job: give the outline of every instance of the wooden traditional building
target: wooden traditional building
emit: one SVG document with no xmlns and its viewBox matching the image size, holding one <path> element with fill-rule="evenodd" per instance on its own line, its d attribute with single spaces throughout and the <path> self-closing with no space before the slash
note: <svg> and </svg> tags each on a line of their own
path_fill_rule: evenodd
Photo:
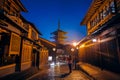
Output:
<svg viewBox="0 0 120 80">
<path fill-rule="evenodd" d="M 87 27 L 87 36 L 83 39 L 80 41 L 79 46 L 79 56 L 82 61 L 90 63 L 100 67 L 103 69 L 106 68 L 106 69 L 110 69 L 115 71 L 116 68 L 116 71 L 120 71 L 119 66 L 120 68 L 120 0 L 93 0 L 89 9 L 82 22 L 81 21 L 81 25 L 86 25 Z"/>
<path fill-rule="evenodd" d="M 40 35 L 42 34 L 38 31 L 33 23 L 27 21 L 26 22 L 24 18 L 24 23 L 27 25 L 23 25 L 28 29 L 28 33 L 23 36 L 22 38 L 23 38 L 21 47 L 22 47 L 21 51 L 22 51 L 20 56 L 21 58 L 21 70 L 24 70 L 32 66 L 37 67 L 39 67 L 39 60 L 40 56 L 39 58 L 40 53 L 40 49 L 42 46 L 41 42 L 37 39 L 39 39 L 39 35 Z"/>
<path fill-rule="evenodd" d="M 0 0 L 0 67 L 1 65 L 0 70 L 0 74 L 1 76 L 7 74 L 9 74 L 15 72 L 16 68 L 16 63 L 20 63 L 19 62 L 19 59 L 18 62 L 16 61 L 16 56 L 20 56 L 21 50 L 20 52 L 21 48 L 22 38 L 20 37 L 27 33 L 27 30 L 24 28 L 23 23 L 20 17 L 20 13 L 21 11 L 25 12 L 27 11 L 19 0 Z M 20 58 L 17 58 L 18 59 Z"/>
<path fill-rule="evenodd" d="M 40 53 L 40 49 L 42 46 L 38 39 L 41 34 L 36 28 L 34 24 L 24 19 L 20 13 L 21 12 L 27 12 L 27 11 L 20 1 L 21 0 L 0 0 L 0 76 L 6 75 L 12 73 L 16 71 L 19 71 L 27 69 L 31 67 L 32 66 L 39 67 L 39 62 L 40 56 L 39 58 Z"/>
<path fill-rule="evenodd" d="M 39 38 L 39 39 L 43 46 L 40 51 L 40 68 L 43 68 L 44 66 L 44 65 L 48 64 L 48 57 L 51 56 L 52 57 L 52 61 L 54 61 L 56 56 L 56 48 L 56 44 L 43 38 Z M 55 50 L 53 50 L 54 48 Z"/>
</svg>

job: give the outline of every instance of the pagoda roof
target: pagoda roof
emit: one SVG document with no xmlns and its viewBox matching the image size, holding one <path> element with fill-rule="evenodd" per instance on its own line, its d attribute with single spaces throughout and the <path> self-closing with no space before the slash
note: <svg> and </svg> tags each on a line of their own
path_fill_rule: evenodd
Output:
<svg viewBox="0 0 120 80">
<path fill-rule="evenodd" d="M 58 34 L 58 32 L 62 32 L 62 33 L 66 34 L 68 33 L 62 30 L 59 29 L 55 31 L 50 34 Z"/>
</svg>

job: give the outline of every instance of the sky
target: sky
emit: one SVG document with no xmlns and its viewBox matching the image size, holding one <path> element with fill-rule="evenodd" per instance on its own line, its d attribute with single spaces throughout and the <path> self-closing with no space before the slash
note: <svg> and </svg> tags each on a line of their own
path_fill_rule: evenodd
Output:
<svg viewBox="0 0 120 80">
<path fill-rule="evenodd" d="M 34 23 L 37 28 L 42 34 L 42 36 L 41 37 L 51 41 L 53 40 L 49 37 L 53 37 L 52 36 L 50 33 L 55 31 L 56 29 L 57 31 L 58 25 L 58 20 L 60 20 L 60 29 L 68 33 L 65 35 L 68 37 L 66 41 L 69 43 L 70 42 L 74 41 L 78 41 L 82 39 L 82 38 L 86 36 L 86 28 L 85 26 L 81 26 L 80 23 L 83 19 L 90 5 L 92 0 L 21 0 L 21 1 L 26 9 L 29 11 L 27 12 L 22 12 L 22 14 L 25 18 L 27 20 L 33 23 Z"/>
</svg>

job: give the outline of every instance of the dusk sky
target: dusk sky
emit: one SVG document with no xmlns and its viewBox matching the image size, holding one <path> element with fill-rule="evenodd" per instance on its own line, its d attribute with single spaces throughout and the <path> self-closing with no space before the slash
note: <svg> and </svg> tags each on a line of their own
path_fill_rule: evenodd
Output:
<svg viewBox="0 0 120 80">
<path fill-rule="evenodd" d="M 29 21 L 35 24 L 38 30 L 42 33 L 42 34 L 41 38 L 42 37 L 48 40 L 52 41 L 52 39 L 50 38 L 52 35 L 50 33 L 56 30 L 57 30 L 58 26 L 58 21 L 60 18 L 60 29 L 66 32 L 68 32 L 68 34 L 66 36 L 68 37 L 67 41 L 69 42 L 82 40 L 81 39 L 86 36 L 86 27 L 84 26 L 80 26 L 80 23 L 83 19 L 92 1 L 93 0 L 21 0 L 23 4 L 28 11 L 27 13 L 22 13 L 23 16 Z"/>
</svg>

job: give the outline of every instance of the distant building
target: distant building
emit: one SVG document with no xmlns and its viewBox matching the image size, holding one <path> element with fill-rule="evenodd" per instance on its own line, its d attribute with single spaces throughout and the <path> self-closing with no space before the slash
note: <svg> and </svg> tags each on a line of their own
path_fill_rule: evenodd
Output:
<svg viewBox="0 0 120 80">
<path fill-rule="evenodd" d="M 41 59 L 40 57 L 41 63 L 40 62 L 41 65 L 39 66 L 44 67 L 44 64 L 48 63 L 48 57 L 51 57 L 53 59 L 50 61 L 54 61 L 55 60 L 56 50 L 56 44 L 45 39 L 40 37 L 39 39 L 43 46 L 43 48 L 41 48 L 42 52 L 40 55 L 41 55 Z M 42 53 L 43 53 L 43 54 L 42 55 Z"/>
<path fill-rule="evenodd" d="M 65 43 L 65 39 L 68 38 L 64 35 L 68 33 L 60 29 L 60 21 L 58 21 L 58 29 L 50 34 L 54 35 L 52 36 L 54 37 L 50 37 L 54 39 L 56 44 L 60 44 L 64 45 Z"/>
<path fill-rule="evenodd" d="M 81 60 L 82 61 L 90 63 L 100 67 L 103 69 L 105 68 L 113 70 L 120 71 L 120 38 L 120 0 L 93 0 L 93 1 L 90 6 L 88 11 L 81 23 L 81 25 L 86 25 L 87 27 L 87 36 L 79 42 L 79 56 Z"/>
<path fill-rule="evenodd" d="M 50 34 L 54 35 L 52 36 L 54 37 L 50 37 L 54 39 L 54 42 L 56 45 L 55 49 L 57 49 L 53 52 L 55 53 L 54 58 L 55 62 L 58 56 L 59 58 L 59 56 L 64 54 L 65 50 L 64 47 L 66 43 L 65 39 L 68 37 L 64 36 L 68 33 L 60 29 L 60 20 L 58 20 L 58 29 Z"/>
</svg>

